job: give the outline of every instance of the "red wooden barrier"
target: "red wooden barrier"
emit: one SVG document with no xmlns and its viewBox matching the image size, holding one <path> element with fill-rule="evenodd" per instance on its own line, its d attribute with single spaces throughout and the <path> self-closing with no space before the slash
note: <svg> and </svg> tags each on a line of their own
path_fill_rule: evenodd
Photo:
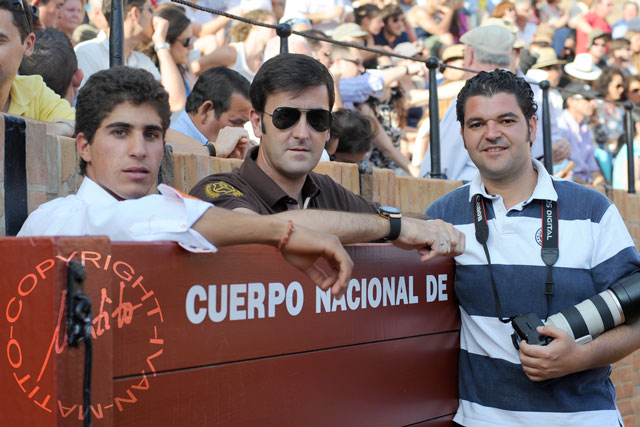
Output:
<svg viewBox="0 0 640 427">
<path fill-rule="evenodd" d="M 457 359 L 460 320 L 453 299 L 453 261 L 442 258 L 422 266 L 416 254 L 385 245 L 360 245 L 348 247 L 356 265 L 346 298 L 336 301 L 291 267 L 271 248 L 256 246 L 227 248 L 214 255 L 193 255 L 170 243 L 130 244 L 112 243 L 102 238 L 54 238 L 22 239 L 0 238 L 0 305 L 3 315 L 0 337 L 4 350 L 0 380 L 4 390 L 0 405 L 0 425 L 81 425 L 84 350 L 66 347 L 64 317 L 59 317 L 66 285 L 66 258 L 83 259 L 87 273 L 85 292 L 92 297 L 94 345 L 92 391 L 92 417 L 94 425 L 116 426 L 313 425 L 447 425 L 457 405 Z"/>
</svg>

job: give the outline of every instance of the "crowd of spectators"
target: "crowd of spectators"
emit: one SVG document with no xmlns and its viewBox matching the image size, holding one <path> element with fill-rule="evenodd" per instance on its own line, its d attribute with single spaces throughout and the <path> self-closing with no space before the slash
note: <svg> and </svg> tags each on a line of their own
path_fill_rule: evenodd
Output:
<svg viewBox="0 0 640 427">
<path fill-rule="evenodd" d="M 438 94 L 440 105 L 442 155 L 457 159 L 442 158 L 444 178 L 468 180 L 468 172 L 446 167 L 450 163 L 466 164 L 466 153 L 447 138 L 446 109 L 455 110 L 456 95 L 470 74 L 455 67 L 507 68 L 534 83 L 544 80 L 551 82 L 550 101 L 555 172 L 560 176 L 593 185 L 626 189 L 627 181 L 623 101 L 640 102 L 640 20 L 637 1 L 589 0 L 448 1 L 444 0 L 289 0 L 200 0 L 196 3 L 268 24 L 287 23 L 299 31 L 423 59 L 434 55 L 443 62 L 438 74 Z M 198 141 L 210 154 L 222 157 L 242 157 L 257 140 L 251 128 L 246 89 L 263 62 L 279 53 L 280 41 L 272 28 L 253 25 L 168 2 L 149 0 L 123 0 L 124 36 L 123 63 L 150 71 L 167 89 L 172 116 L 172 129 Z M 292 35 L 289 41 L 289 51 L 314 57 L 329 69 L 336 83 L 335 121 L 323 160 L 333 159 L 392 169 L 398 174 L 429 177 L 429 75 L 423 62 L 402 59 Z M 20 92 L 40 90 L 40 84 L 22 80 L 27 75 L 41 75 L 48 111 L 31 117 L 53 122 L 57 133 L 70 135 L 69 123 L 77 92 L 92 74 L 109 67 L 109 38 L 110 0 L 36 0 L 31 3 L 0 0 L 21 29 L 12 61 L 19 68 L 3 67 L 3 112 L 26 115 L 35 108 L 17 107 L 24 97 Z M 514 37 L 506 51 L 493 51 L 502 40 L 485 40 L 491 29 L 465 39 L 464 35 L 483 27 L 505 30 Z M 208 72 L 222 67 L 238 72 L 237 76 Z M 221 82 L 211 82 L 212 76 L 220 76 Z M 498 60 L 506 52 L 508 62 Z"/>
</svg>

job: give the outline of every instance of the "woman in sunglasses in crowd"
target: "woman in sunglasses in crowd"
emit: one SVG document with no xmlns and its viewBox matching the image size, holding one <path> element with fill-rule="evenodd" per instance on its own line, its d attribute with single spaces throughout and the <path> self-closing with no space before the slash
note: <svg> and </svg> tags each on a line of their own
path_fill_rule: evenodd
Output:
<svg viewBox="0 0 640 427">
<path fill-rule="evenodd" d="M 170 95 L 169 100 L 171 111 L 176 112 L 184 109 L 187 98 L 197 78 L 191 70 L 189 63 L 189 56 L 194 39 L 191 22 L 181 7 L 169 4 L 163 4 L 156 10 L 155 16 L 167 21 L 165 43 L 155 43 L 155 45 L 166 47 L 153 52 L 153 47 L 151 48 L 152 58 L 163 76 L 170 73 L 173 77 L 168 80 L 173 87 L 166 89 Z M 166 50 L 174 61 L 159 61 L 158 55 L 165 54 L 160 50 Z M 163 77 L 163 86 L 166 81 Z"/>
<path fill-rule="evenodd" d="M 596 109 L 597 119 L 597 124 L 595 130 L 595 138 L 601 147 L 612 153 L 620 135 L 624 132 L 623 123 L 624 112 L 622 107 L 614 102 L 624 101 L 624 75 L 618 68 L 605 68 L 599 78 L 595 81 L 593 86 L 594 90 L 603 95 L 605 99 L 604 101 L 599 101 Z"/>
</svg>

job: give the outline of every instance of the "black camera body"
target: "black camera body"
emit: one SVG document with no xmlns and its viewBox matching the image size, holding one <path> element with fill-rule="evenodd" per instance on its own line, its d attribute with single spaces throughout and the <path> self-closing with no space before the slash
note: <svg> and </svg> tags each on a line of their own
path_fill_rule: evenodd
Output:
<svg viewBox="0 0 640 427">
<path fill-rule="evenodd" d="M 517 316 L 511 322 L 515 331 L 512 335 L 513 346 L 519 351 L 519 343 L 523 340 L 532 345 L 547 345 L 553 338 L 538 333 L 536 329 L 540 326 L 544 326 L 544 324 L 538 316 L 534 313 L 529 313 L 529 314 Z"/>
<path fill-rule="evenodd" d="M 536 329 L 538 326 L 553 325 L 565 331 L 577 342 L 583 344 L 591 341 L 600 334 L 640 315 L 640 272 L 636 272 L 621 280 L 610 288 L 592 297 L 551 316 L 543 323 L 539 317 L 534 313 L 516 316 L 511 322 L 515 332 L 512 336 L 513 345 L 518 351 L 520 341 L 524 340 L 533 345 L 546 345 L 551 342 L 552 338 L 539 334 Z"/>
</svg>

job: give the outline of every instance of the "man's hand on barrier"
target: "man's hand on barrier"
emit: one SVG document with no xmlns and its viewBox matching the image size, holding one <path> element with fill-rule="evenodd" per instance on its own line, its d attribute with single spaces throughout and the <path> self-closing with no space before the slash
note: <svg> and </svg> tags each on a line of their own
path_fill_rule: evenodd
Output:
<svg viewBox="0 0 640 427">
<path fill-rule="evenodd" d="M 353 262 L 336 236 L 315 231 L 299 225 L 295 225 L 295 230 L 291 233 L 287 242 L 282 251 L 285 260 L 295 267 L 304 272 L 310 279 L 324 290 L 331 288 L 333 296 L 340 297 L 345 291 L 353 269 Z M 328 273 L 316 264 L 320 257 L 324 258 L 329 263 L 330 269 Z"/>
<path fill-rule="evenodd" d="M 393 243 L 397 246 L 404 249 L 417 249 L 423 263 L 441 255 L 446 256 L 456 256 L 463 253 L 465 246 L 465 235 L 456 229 L 450 224 L 440 220 L 425 221 L 404 217 L 402 221 L 400 237 Z"/>
<path fill-rule="evenodd" d="M 584 352 L 588 347 L 577 343 L 564 331 L 554 326 L 549 325 L 536 328 L 539 333 L 554 338 L 547 346 L 537 345 L 531 345 L 523 341 L 519 343 L 520 351 L 520 359 L 525 373 L 531 380 L 536 382 L 564 376 L 587 368 L 582 364 Z"/>
</svg>

